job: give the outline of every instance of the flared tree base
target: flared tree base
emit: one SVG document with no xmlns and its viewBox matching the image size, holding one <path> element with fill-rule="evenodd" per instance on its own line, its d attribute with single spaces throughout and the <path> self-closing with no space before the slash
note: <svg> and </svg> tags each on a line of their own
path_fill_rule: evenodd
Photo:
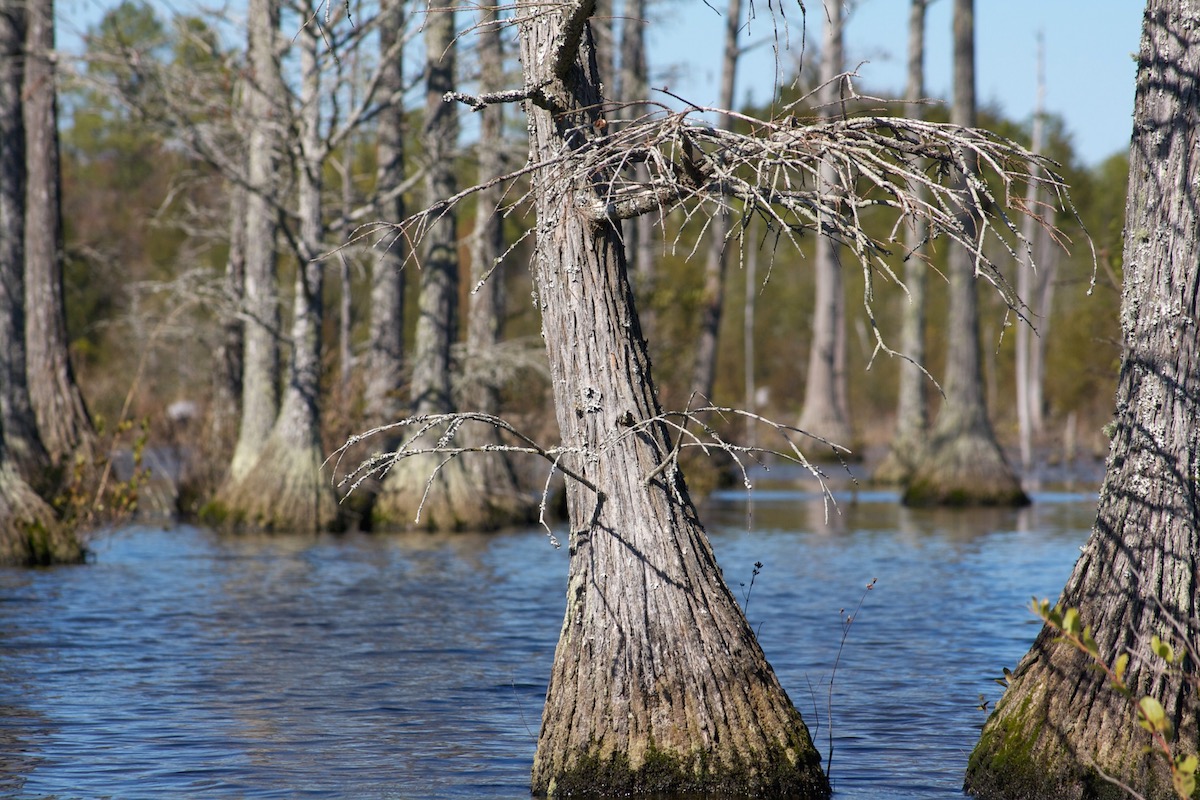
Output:
<svg viewBox="0 0 1200 800">
<path fill-rule="evenodd" d="M 60 524 L 54 512 L 17 473 L 11 464 L 0 465 L 0 566 L 32 566 L 83 562 L 86 551 L 74 533 Z"/>
<path fill-rule="evenodd" d="M 500 454 L 478 454 L 469 460 L 459 457 L 445 463 L 445 456 L 431 453 L 411 456 L 396 464 L 386 476 L 371 511 L 372 530 L 427 530 L 432 531 L 493 530 L 537 521 L 538 505 L 535 498 L 519 489 L 511 469 Z"/>
<path fill-rule="evenodd" d="M 912 473 L 905 488 L 902 501 L 905 505 L 920 507 L 943 506 L 995 506 L 1018 507 L 1031 503 L 1016 475 L 991 436 L 981 433 L 965 433 L 960 435 L 936 437 L 922 457 L 920 463 Z"/>
<path fill-rule="evenodd" d="M 230 480 L 222 487 L 216 499 L 202 510 L 201 519 L 222 528 L 275 532 L 288 531 L 336 530 L 339 526 L 339 510 L 334 489 L 321 475 L 322 458 L 318 448 L 291 445 L 274 435 L 268 442 L 254 467 L 240 480 Z"/>
</svg>

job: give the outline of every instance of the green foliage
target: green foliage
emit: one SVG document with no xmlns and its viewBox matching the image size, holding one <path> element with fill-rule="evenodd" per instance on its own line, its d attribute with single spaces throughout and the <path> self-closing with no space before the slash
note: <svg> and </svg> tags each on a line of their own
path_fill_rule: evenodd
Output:
<svg viewBox="0 0 1200 800">
<path fill-rule="evenodd" d="M 1195 773 L 1200 763 L 1200 759 L 1193 753 L 1177 753 L 1178 742 L 1173 743 L 1175 732 L 1173 724 L 1161 702 L 1153 696 L 1141 696 L 1135 703 L 1134 716 L 1138 725 L 1150 734 L 1151 744 L 1146 750 L 1162 755 L 1170 769 L 1173 787 L 1179 798 L 1192 798 L 1196 787 Z M 1051 607 L 1048 600 L 1034 598 L 1030 609 L 1051 628 L 1061 633 L 1055 641 L 1065 642 L 1086 654 L 1102 672 L 1108 676 L 1111 687 L 1132 702 L 1133 694 L 1125 680 L 1130 654 L 1123 651 L 1110 665 L 1102 656 L 1089 628 L 1083 625 L 1077 608 L 1062 608 L 1061 602 Z M 1169 667 L 1180 663 L 1184 653 L 1177 653 L 1171 644 L 1153 634 L 1149 650 Z"/>
</svg>

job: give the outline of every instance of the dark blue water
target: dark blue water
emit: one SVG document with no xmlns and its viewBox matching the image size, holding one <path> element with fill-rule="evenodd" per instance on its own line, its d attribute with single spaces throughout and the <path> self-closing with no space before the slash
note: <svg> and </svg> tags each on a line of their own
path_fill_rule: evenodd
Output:
<svg viewBox="0 0 1200 800">
<path fill-rule="evenodd" d="M 523 798 L 564 603 L 567 557 L 536 530 L 493 535 L 301 536 L 230 538 L 192 527 L 126 529 L 96 542 L 94 564 L 38 571 L 0 570 L 0 795 L 17 798 L 192 797 Z M 900 508 L 891 494 L 841 496 L 827 523 L 821 501 L 797 491 L 757 492 L 751 510 L 739 494 L 721 495 L 705 510 L 711 537 L 730 586 L 744 603 L 769 657 L 825 754 L 833 747 L 832 778 L 838 798 L 958 797 L 965 761 L 984 718 L 979 696 L 993 703 L 1001 689 L 991 679 L 1022 656 L 1037 628 L 1025 607 L 1032 595 L 1056 596 L 1093 521 L 1094 497 L 1046 494 L 1024 511 L 920 512 Z M 848 633 L 842 619 L 863 603 Z M 829 679 L 846 634 L 832 690 Z"/>
</svg>

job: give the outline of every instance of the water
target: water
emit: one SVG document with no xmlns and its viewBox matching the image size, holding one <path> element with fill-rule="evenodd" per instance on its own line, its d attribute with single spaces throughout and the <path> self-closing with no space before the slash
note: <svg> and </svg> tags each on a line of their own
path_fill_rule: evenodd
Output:
<svg viewBox="0 0 1200 800">
<path fill-rule="evenodd" d="M 525 798 L 541 707 L 564 605 L 567 559 L 537 530 L 492 535 L 302 536 L 227 538 L 202 529 L 134 527 L 97 542 L 94 564 L 45 570 L 0 570 L 0 795 L 16 798 L 186 797 Z M 1088 533 L 1096 499 L 1087 495 L 1041 495 L 1030 510 L 980 512 L 903 510 L 889 493 L 841 496 L 826 525 L 822 503 L 809 493 L 782 490 L 756 493 L 750 515 L 742 494 L 719 495 L 704 512 L 718 557 L 791 698 L 802 711 L 823 754 L 833 745 L 832 778 L 837 798 L 958 797 L 964 764 L 986 714 L 977 706 L 1001 693 L 992 679 L 1022 656 L 1037 628 L 1025 607 L 1032 595 L 1056 597 Z M 848 632 L 841 619 L 862 605 Z M 829 681 L 844 637 L 832 690 Z"/>
</svg>

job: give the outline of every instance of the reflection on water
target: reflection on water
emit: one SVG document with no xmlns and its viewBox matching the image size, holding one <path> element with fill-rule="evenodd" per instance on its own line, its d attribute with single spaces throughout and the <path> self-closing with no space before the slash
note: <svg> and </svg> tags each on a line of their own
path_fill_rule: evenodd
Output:
<svg viewBox="0 0 1200 800">
<path fill-rule="evenodd" d="M 288 536 L 229 538 L 183 526 L 169 531 L 131 527 L 102 542 L 91 566 L 37 571 L 0 570 L 0 794 L 22 798 L 111 796 L 525 798 L 541 705 L 563 610 L 567 557 L 536 530 L 488 536 Z M 823 753 L 833 747 L 832 778 L 839 797 L 956 797 L 970 748 L 984 719 L 979 696 L 993 703 L 1001 688 L 991 680 L 1023 653 L 1037 628 L 1025 607 L 1031 595 L 1054 596 L 1062 586 L 1093 518 L 1094 497 L 1046 495 L 1022 511 L 949 512 L 903 510 L 889 494 L 838 495 L 836 510 L 809 493 L 761 491 L 748 509 L 742 494 L 719 495 L 705 513 L 718 557 L 781 679 L 808 722 Z M 846 638 L 832 690 L 829 679 L 844 631 L 840 619 L 864 603 Z"/>
</svg>

